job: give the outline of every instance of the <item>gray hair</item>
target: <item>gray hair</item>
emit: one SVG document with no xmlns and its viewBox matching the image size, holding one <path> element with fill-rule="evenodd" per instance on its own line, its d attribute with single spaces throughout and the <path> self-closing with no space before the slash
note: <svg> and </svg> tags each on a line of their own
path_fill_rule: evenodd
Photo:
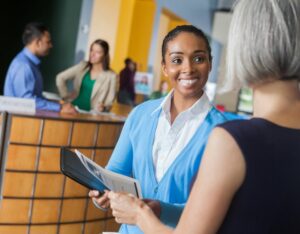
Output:
<svg viewBox="0 0 300 234">
<path fill-rule="evenodd" d="M 229 32 L 227 52 L 227 65 L 226 84 L 221 91 L 228 91 L 238 86 L 256 84 L 272 80 L 288 80 L 295 79 L 300 80 L 300 0 L 239 0 L 235 7 Z"/>
</svg>

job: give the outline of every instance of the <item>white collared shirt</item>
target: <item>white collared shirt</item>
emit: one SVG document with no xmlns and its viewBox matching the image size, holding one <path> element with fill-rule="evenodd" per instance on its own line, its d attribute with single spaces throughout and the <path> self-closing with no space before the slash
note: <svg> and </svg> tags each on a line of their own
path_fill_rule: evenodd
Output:
<svg viewBox="0 0 300 234">
<path fill-rule="evenodd" d="M 179 114 L 171 126 L 171 116 L 170 112 L 171 102 L 173 95 L 173 90 L 165 98 L 161 104 L 154 112 L 162 109 L 158 122 L 156 130 L 152 153 L 155 170 L 156 178 L 158 182 L 160 181 L 170 166 L 184 148 L 187 145 L 198 128 L 201 125 L 212 106 L 209 101 L 208 96 L 204 93 L 198 101 L 193 104 L 190 108 Z"/>
</svg>

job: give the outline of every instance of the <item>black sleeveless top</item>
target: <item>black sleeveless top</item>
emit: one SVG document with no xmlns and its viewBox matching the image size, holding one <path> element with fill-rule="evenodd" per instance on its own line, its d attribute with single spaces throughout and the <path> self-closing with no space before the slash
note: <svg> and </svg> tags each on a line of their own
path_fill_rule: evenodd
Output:
<svg viewBox="0 0 300 234">
<path fill-rule="evenodd" d="M 266 120 L 259 118 L 254 118 L 250 120 L 236 120 L 225 123 L 220 126 L 229 132 L 238 144 L 242 152 L 246 162 L 246 174 L 244 182 L 235 195 L 225 218 L 218 232 L 221 234 L 264 234 L 272 233 L 285 234 L 300 234 L 300 129 L 293 129 L 280 126 Z"/>
</svg>

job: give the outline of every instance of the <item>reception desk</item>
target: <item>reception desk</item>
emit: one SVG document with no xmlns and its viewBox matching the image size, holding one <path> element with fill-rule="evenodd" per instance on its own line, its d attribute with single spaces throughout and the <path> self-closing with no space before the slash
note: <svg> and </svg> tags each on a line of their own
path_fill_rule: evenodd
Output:
<svg viewBox="0 0 300 234">
<path fill-rule="evenodd" d="M 5 234 L 58 234 L 98 234 L 104 231 L 117 231 L 118 227 L 110 213 L 104 212 L 94 207 L 87 195 L 88 190 L 60 173 L 60 147 L 76 148 L 99 164 L 105 166 L 113 150 L 124 123 L 124 119 L 117 116 L 95 116 L 80 114 L 72 116 L 59 114 L 51 112 L 41 112 L 34 115 L 29 115 L 2 113 L 0 118 L 1 130 L 0 164 L 1 170 L 0 233 Z"/>
</svg>

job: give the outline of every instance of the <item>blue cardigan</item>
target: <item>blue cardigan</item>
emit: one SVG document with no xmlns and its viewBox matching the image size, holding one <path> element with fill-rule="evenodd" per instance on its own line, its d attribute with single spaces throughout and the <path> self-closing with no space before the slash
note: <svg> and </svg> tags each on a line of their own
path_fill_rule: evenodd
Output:
<svg viewBox="0 0 300 234">
<path fill-rule="evenodd" d="M 158 121 L 161 111 L 155 111 L 162 102 L 163 98 L 160 99 L 148 101 L 136 107 L 131 113 L 126 121 L 117 144 L 107 166 L 107 169 L 125 175 L 133 177 L 140 181 L 143 197 L 160 201 L 161 205 L 161 221 L 170 226 L 175 228 L 190 193 L 193 182 L 197 173 L 207 140 L 210 132 L 215 125 L 225 122 L 226 118 L 218 111 L 213 107 L 207 115 L 203 123 L 199 126 L 194 135 L 189 142 L 171 165 L 159 183 L 155 176 L 155 170 L 153 162 L 152 153 L 153 144 Z M 130 225 L 122 225 L 119 233 L 128 233 L 133 234 L 142 232 L 138 227 Z"/>
</svg>

